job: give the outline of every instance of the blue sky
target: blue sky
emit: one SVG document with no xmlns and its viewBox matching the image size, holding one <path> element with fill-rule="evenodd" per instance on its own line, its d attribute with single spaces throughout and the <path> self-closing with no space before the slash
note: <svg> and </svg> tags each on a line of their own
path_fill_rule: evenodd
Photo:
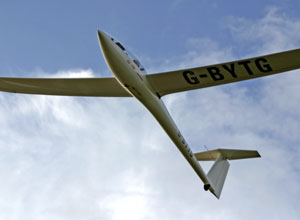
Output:
<svg viewBox="0 0 300 220">
<path fill-rule="evenodd" d="M 177 1 L 152 2 L 128 1 L 77 1 L 4 1 L 1 5 L 1 47 L 0 56 L 2 72 L 10 71 L 14 73 L 20 69 L 30 71 L 40 68 L 46 71 L 54 72 L 62 69 L 83 68 L 91 68 L 99 74 L 105 67 L 97 41 L 96 30 L 100 28 L 115 36 L 135 50 L 139 55 L 154 58 L 158 62 L 187 53 L 186 40 L 192 38 L 206 37 L 217 41 L 222 47 L 227 46 L 232 47 L 237 44 L 236 40 L 231 36 L 227 29 L 228 21 L 233 18 L 258 19 L 265 15 L 268 8 L 273 6 L 280 7 L 283 13 L 297 16 L 299 1 L 249 1 L 245 2 L 231 1 L 185 1 Z"/>
<path fill-rule="evenodd" d="M 244 161 L 233 161 L 220 200 L 203 190 L 202 183 L 151 115 L 136 100 L 127 98 L 86 98 L 38 96 L 1 93 L 0 98 L 0 195 L 0 219 L 131 219 L 299 219 L 300 175 L 300 164 L 298 160 L 300 153 L 300 111 L 298 107 L 300 100 L 300 83 L 299 70 L 278 75 L 235 84 L 170 95 L 163 99 L 183 134 L 194 152 L 205 150 L 204 145 L 211 149 L 220 147 L 229 148 L 258 149 L 263 159 Z M 111 76 L 101 53 L 97 37 L 97 29 L 101 29 L 113 35 L 139 57 L 149 73 L 205 65 L 291 49 L 300 48 L 300 2 L 293 0 L 240 1 L 177 0 L 167 1 L 1 1 L 0 6 L 0 76 L 45 77 L 92 77 Z M 211 165 L 203 164 L 206 169 Z"/>
</svg>

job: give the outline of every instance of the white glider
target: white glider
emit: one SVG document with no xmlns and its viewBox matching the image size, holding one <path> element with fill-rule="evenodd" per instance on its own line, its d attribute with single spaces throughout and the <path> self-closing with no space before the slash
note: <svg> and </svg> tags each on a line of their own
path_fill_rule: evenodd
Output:
<svg viewBox="0 0 300 220">
<path fill-rule="evenodd" d="M 230 62 L 196 68 L 186 69 L 154 74 L 147 74 L 144 68 L 138 60 L 118 41 L 102 31 L 98 30 L 98 35 L 103 54 L 107 63 L 115 77 L 102 78 L 16 78 L 0 77 L 0 91 L 20 93 L 51 95 L 82 96 L 123 97 L 135 97 L 148 109 L 168 135 L 186 159 L 203 182 L 205 190 L 209 190 L 219 199 L 229 167 L 228 160 L 261 157 L 257 151 L 223 149 L 219 149 L 197 153 L 193 153 L 171 117 L 160 97 L 168 94 L 202 88 L 256 78 L 300 68 L 300 49 Z M 198 161 L 206 161 L 211 160 L 215 161 L 212 167 L 207 174 L 203 170 Z"/>
</svg>

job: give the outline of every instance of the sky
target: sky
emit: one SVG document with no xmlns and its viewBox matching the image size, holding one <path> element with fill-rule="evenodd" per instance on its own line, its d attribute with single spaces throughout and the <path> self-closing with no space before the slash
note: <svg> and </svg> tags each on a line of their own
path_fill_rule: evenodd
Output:
<svg viewBox="0 0 300 220">
<path fill-rule="evenodd" d="M 250 219 L 281 219 L 298 220 L 300 216 L 299 208 L 300 188 L 300 110 L 297 105 L 300 101 L 300 70 L 248 81 L 165 96 L 163 100 L 192 150 L 196 152 L 217 148 L 255 149 L 259 151 L 263 158 L 250 160 L 232 161 L 220 200 L 204 190 L 201 181 L 153 117 L 139 102 L 132 98 L 90 98 L 47 96 L 0 93 L 0 220 L 81 219 L 93 220 L 100 219 L 146 219 L 210 219 Z M 0 0 L 0 76 L 31 77 L 101 77 L 112 76 L 101 53 L 97 37 L 98 28 L 107 32 L 119 40 L 136 55 L 145 67 L 149 74 L 171 70 L 194 67 L 239 59 L 292 49 L 300 48 L 300 2 L 295 0 L 233 1 L 210 0 L 122 1 L 118 0 L 104 1 L 33 1 Z M 201 163 L 207 172 L 212 163 Z"/>
</svg>

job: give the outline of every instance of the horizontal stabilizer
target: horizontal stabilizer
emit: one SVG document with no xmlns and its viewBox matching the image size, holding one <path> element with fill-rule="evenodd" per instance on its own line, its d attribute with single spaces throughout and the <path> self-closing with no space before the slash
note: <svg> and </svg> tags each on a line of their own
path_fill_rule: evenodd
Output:
<svg viewBox="0 0 300 220">
<path fill-rule="evenodd" d="M 260 155 L 257 151 L 253 150 L 246 150 L 226 149 L 216 149 L 214 150 L 207 151 L 196 153 L 194 154 L 197 160 L 200 161 L 216 161 L 221 154 L 224 159 L 232 160 L 239 159 L 243 159 L 260 157 Z"/>
</svg>

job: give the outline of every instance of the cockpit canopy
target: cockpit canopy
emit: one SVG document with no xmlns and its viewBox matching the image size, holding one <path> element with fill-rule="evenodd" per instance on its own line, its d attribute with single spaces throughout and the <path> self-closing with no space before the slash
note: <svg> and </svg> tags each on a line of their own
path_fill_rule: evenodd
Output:
<svg viewBox="0 0 300 220">
<path fill-rule="evenodd" d="M 118 41 L 111 37 L 111 39 L 115 44 L 121 48 L 121 50 L 123 50 L 126 55 L 134 62 L 141 71 L 146 72 L 145 68 L 142 65 L 138 59 L 128 50 Z"/>
</svg>

